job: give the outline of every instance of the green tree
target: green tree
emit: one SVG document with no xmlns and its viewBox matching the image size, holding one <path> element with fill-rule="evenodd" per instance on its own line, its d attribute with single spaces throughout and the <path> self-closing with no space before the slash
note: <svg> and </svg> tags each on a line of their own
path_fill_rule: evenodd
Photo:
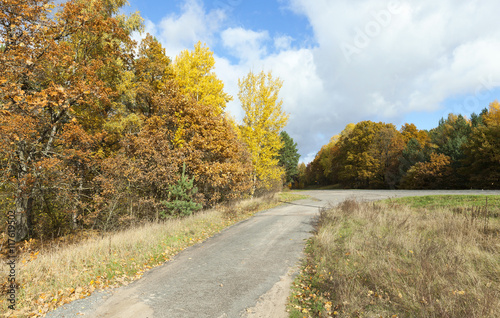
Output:
<svg viewBox="0 0 500 318">
<path fill-rule="evenodd" d="M 298 164 L 300 156 L 297 149 L 297 145 L 294 141 L 285 130 L 280 133 L 280 136 L 283 146 L 279 151 L 279 165 L 285 169 L 285 184 L 291 184 L 295 180 L 298 174 Z"/>
<path fill-rule="evenodd" d="M 441 119 L 438 126 L 430 131 L 430 136 L 433 144 L 437 146 L 437 152 L 449 156 L 453 163 L 458 163 L 464 156 L 462 146 L 466 143 L 471 132 L 471 123 L 461 115 L 449 114 L 447 119 Z"/>
<path fill-rule="evenodd" d="M 185 175 L 185 170 L 186 166 L 183 163 L 182 173 L 177 183 L 177 184 L 169 186 L 168 201 L 162 201 L 163 205 L 167 208 L 167 211 L 162 213 L 162 217 L 166 217 L 166 215 L 179 216 L 187 216 L 201 209 L 202 205 L 194 201 L 194 197 L 193 196 L 197 193 L 198 189 L 193 185 L 194 177 L 190 179 Z"/>
<path fill-rule="evenodd" d="M 481 120 L 483 124 L 473 128 L 470 138 L 464 149 L 465 158 L 463 161 L 464 166 L 462 173 L 468 176 L 469 182 L 469 186 L 474 188 L 493 189 L 500 189 L 500 104 L 496 101 L 491 103 L 487 112 L 482 111 Z"/>
<path fill-rule="evenodd" d="M 462 174 L 462 162 L 465 158 L 464 147 L 469 140 L 472 129 L 470 121 L 460 115 L 449 114 L 447 119 L 440 119 L 439 126 L 429 131 L 432 143 L 435 145 L 437 154 L 443 154 L 451 158 L 451 167 L 453 171 L 447 184 L 447 187 L 454 188 L 463 188 L 467 186 L 467 180 L 466 176 Z"/>
<path fill-rule="evenodd" d="M 258 188 L 269 189 L 279 181 L 284 173 L 283 169 L 279 165 L 279 151 L 282 147 L 282 142 L 280 138 L 280 132 L 285 126 L 288 120 L 288 116 L 282 109 L 283 102 L 279 97 L 279 93 L 283 82 L 278 78 L 273 78 L 271 71 L 267 74 L 263 71 L 259 74 L 255 74 L 251 71 L 245 78 L 238 80 L 239 88 L 239 92 L 238 96 L 245 112 L 244 123 L 240 128 L 241 132 L 241 137 L 247 146 L 252 158 L 253 172 L 253 178 L 252 196 Z"/>
</svg>

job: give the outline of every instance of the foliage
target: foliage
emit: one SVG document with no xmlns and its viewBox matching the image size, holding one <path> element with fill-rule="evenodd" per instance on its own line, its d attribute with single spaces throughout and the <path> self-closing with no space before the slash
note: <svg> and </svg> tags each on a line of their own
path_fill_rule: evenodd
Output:
<svg viewBox="0 0 500 318">
<path fill-rule="evenodd" d="M 346 186 L 349 185 L 355 188 L 370 188 L 393 187 L 395 184 L 397 168 L 397 158 L 402 150 L 403 144 L 402 137 L 392 124 L 376 123 L 369 121 L 364 121 L 355 125 L 351 132 L 339 138 L 338 149 L 333 157 L 336 167 L 335 172 L 340 183 Z"/>
<path fill-rule="evenodd" d="M 62 235 L 80 228 L 107 230 L 158 219 L 162 201 L 167 199 L 168 188 L 178 180 L 177 174 L 185 161 L 197 187 L 196 200 L 206 207 L 247 196 L 250 192 L 252 166 L 247 149 L 239 137 L 236 125 L 223 114 L 225 103 L 232 98 L 223 91 L 223 83 L 215 76 L 213 53 L 198 43 L 193 53 L 183 52 L 173 64 L 158 41 L 148 33 L 137 48 L 131 37 L 132 33 L 143 29 L 141 17 L 136 13 L 127 16 L 120 13 L 125 0 L 65 1 L 57 6 L 48 0 L 0 0 L 0 41 L 2 48 L 0 71 L 0 164 L 1 204 L 10 204 L 15 211 L 18 225 L 16 239 Z"/>
<path fill-rule="evenodd" d="M 416 164 L 411 168 L 408 171 L 402 182 L 402 187 L 409 189 L 446 189 L 450 188 L 449 181 L 453 171 L 450 165 L 451 161 L 451 158 L 443 154 L 438 154 L 432 153 L 429 162 L 420 162 Z"/>
<path fill-rule="evenodd" d="M 279 165 L 283 167 L 285 171 L 285 183 L 290 184 L 295 181 L 298 174 L 298 163 L 300 156 L 297 149 L 297 145 L 285 130 L 280 133 L 280 136 L 283 146 L 279 151 Z"/>
<path fill-rule="evenodd" d="M 377 188 L 456 189 L 471 188 L 498 189 L 500 174 L 500 157 L 498 153 L 500 136 L 499 119 L 500 107 L 498 102 L 494 102 L 479 115 L 471 114 L 471 121 L 461 115 L 450 114 L 447 118 L 440 121 L 438 126 L 430 131 L 420 130 L 413 124 L 405 123 L 398 132 L 393 125 L 368 121 L 348 125 L 340 135 L 333 136 L 329 143 L 321 148 L 312 162 L 308 164 L 302 177 L 303 186 L 323 186 L 351 188 Z"/>
<path fill-rule="evenodd" d="M 195 46 L 194 50 L 190 52 L 186 50 L 182 51 L 176 59 L 173 66 L 176 80 L 178 83 L 182 94 L 189 95 L 193 97 L 197 102 L 211 106 L 215 115 L 219 115 L 224 112 L 227 102 L 231 101 L 232 97 L 223 91 L 224 87 L 223 82 L 219 79 L 213 71 L 215 63 L 213 53 L 206 45 L 202 46 L 200 41 Z"/>
<path fill-rule="evenodd" d="M 17 223 L 16 240 L 20 240 L 33 233 L 36 221 L 42 230 L 46 221 L 56 226 L 70 214 L 75 227 L 79 212 L 83 208 L 89 180 L 95 172 L 95 152 L 99 150 L 105 137 L 100 131 L 106 119 L 111 115 L 116 94 L 116 81 L 122 76 L 118 66 L 130 63 L 131 40 L 128 35 L 131 29 L 125 29 L 123 23 L 113 17 L 112 7 L 102 1 L 85 2 L 81 1 L 69 1 L 61 5 L 53 17 L 50 11 L 55 7 L 48 1 L 31 1 L 3 0 L 0 12 L 0 35 L 5 46 L 0 67 L 0 128 L 2 136 L 1 147 L 1 181 L 8 184 L 15 201 L 15 207 Z"/>
<path fill-rule="evenodd" d="M 465 159 L 464 160 L 464 169 L 463 174 L 468 174 L 470 177 L 470 184 L 474 187 L 488 189 L 498 189 L 500 186 L 499 179 L 500 181 L 500 105 L 497 101 L 490 104 L 488 112 L 483 113 L 482 117 L 483 125 L 479 125 L 472 130 L 471 136 L 464 148 Z"/>
<path fill-rule="evenodd" d="M 276 182 L 281 182 L 281 178 L 284 173 L 283 169 L 278 166 L 279 161 L 278 157 L 279 151 L 283 146 L 279 133 L 286 124 L 289 116 L 283 112 L 281 107 L 283 103 L 279 98 L 278 94 L 283 82 L 278 78 L 273 78 L 271 71 L 267 74 L 263 71 L 259 74 L 250 73 L 238 82 L 240 88 L 238 96 L 245 112 L 244 123 L 240 128 L 241 132 L 241 136 L 247 147 L 251 155 L 253 168 L 253 179 L 252 196 L 258 188 L 270 189 Z"/>
<path fill-rule="evenodd" d="M 162 203 L 167 209 L 167 211 L 162 213 L 163 218 L 167 215 L 178 216 L 187 216 L 201 209 L 202 205 L 199 203 L 195 202 L 193 196 L 199 190 L 193 185 L 194 177 L 190 180 L 185 174 L 185 163 L 183 166 L 182 173 L 177 183 L 169 186 L 169 190 L 168 201 L 163 201 Z"/>
</svg>

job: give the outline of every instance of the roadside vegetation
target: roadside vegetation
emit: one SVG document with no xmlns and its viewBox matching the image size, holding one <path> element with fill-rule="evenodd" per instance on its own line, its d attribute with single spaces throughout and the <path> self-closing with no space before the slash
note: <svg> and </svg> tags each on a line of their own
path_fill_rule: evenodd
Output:
<svg viewBox="0 0 500 318">
<path fill-rule="evenodd" d="M 388 203 L 403 204 L 413 208 L 430 209 L 448 208 L 457 209 L 464 209 L 481 208 L 488 209 L 491 214 L 494 215 L 500 212 L 500 196 L 484 195 L 431 195 L 429 196 L 405 197 L 401 198 L 389 199 L 384 202 Z"/>
<path fill-rule="evenodd" d="M 118 232 L 101 235 L 97 232 L 84 232 L 45 242 L 34 239 L 24 242 L 20 249 L 17 263 L 18 273 L 17 308 L 16 312 L 8 311 L 6 299 L 7 289 L 6 281 L 2 281 L 0 287 L 0 312 L 5 313 L 5 317 L 27 317 L 40 316 L 68 302 L 88 296 L 96 290 L 111 288 L 127 284 L 141 277 L 144 272 L 152 268 L 163 264 L 184 249 L 205 240 L 229 226 L 250 217 L 257 212 L 276 206 L 284 202 L 305 198 L 305 196 L 290 191 L 257 199 L 251 199 L 194 214 L 184 218 L 172 218 L 156 223 L 151 223 Z M 8 266 L 2 261 L 1 270 L 1 277 L 8 277 Z"/>
<path fill-rule="evenodd" d="M 320 215 L 316 234 L 309 240 L 306 251 L 307 255 L 300 273 L 295 281 L 289 305 L 291 317 L 496 317 L 500 317 L 500 219 L 497 212 L 500 206 L 499 196 L 488 196 L 488 209 L 485 205 L 486 196 L 436 196 L 389 200 L 373 203 L 361 203 L 354 201 L 345 201 L 337 207 L 323 210 Z"/>
</svg>

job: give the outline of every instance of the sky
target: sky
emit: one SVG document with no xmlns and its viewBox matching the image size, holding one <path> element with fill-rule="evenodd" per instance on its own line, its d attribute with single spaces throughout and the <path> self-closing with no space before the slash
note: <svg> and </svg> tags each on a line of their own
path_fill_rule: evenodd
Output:
<svg viewBox="0 0 500 318">
<path fill-rule="evenodd" d="M 145 20 L 145 31 L 155 36 L 162 44 L 172 59 L 185 49 L 191 50 L 199 40 L 213 51 L 216 62 L 214 71 L 225 84 L 225 91 L 234 97 L 225 110 L 241 122 L 244 115 L 237 97 L 238 89 L 237 81 L 250 72 L 270 71 L 284 82 L 280 94 L 284 109 L 290 116 L 286 130 L 297 143 L 302 162 L 308 163 L 331 137 L 341 132 L 347 124 L 367 120 L 395 124 L 398 129 L 405 123 L 413 123 L 420 129 L 431 129 L 437 126 L 440 119 L 452 113 L 468 116 L 473 112 L 478 113 L 500 97 L 500 28 L 495 26 L 500 10 L 500 1 L 489 0 L 277 0 L 130 0 L 126 12 L 139 11 Z M 145 35 L 136 34 L 138 40 Z"/>
</svg>

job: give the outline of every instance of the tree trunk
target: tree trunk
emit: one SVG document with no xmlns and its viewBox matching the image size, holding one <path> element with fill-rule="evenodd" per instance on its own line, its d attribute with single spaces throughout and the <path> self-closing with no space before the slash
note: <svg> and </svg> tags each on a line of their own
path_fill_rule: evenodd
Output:
<svg viewBox="0 0 500 318">
<path fill-rule="evenodd" d="M 253 176 L 251 192 L 251 198 L 254 198 L 254 196 L 256 189 L 257 177 L 255 173 L 254 172 Z"/>
<path fill-rule="evenodd" d="M 25 239 L 29 236 L 32 226 L 32 202 L 33 200 L 31 196 L 24 194 L 19 190 L 18 195 L 15 201 L 15 219 L 16 223 L 15 230 L 15 241 L 17 242 L 21 241 Z"/>
</svg>

